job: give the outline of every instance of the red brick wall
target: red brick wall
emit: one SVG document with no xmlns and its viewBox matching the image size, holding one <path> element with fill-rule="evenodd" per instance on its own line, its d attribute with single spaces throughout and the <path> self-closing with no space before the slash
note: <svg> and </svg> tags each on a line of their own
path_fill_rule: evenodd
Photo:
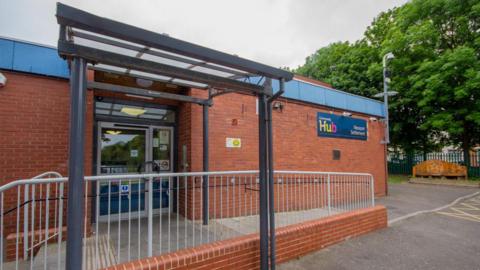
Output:
<svg viewBox="0 0 480 270">
<path fill-rule="evenodd" d="M 326 247 L 353 237 L 387 227 L 387 215 L 386 210 L 382 205 L 358 211 L 346 213 L 322 219 L 289 226 L 278 229 L 276 233 L 277 245 L 277 263 L 282 263 L 306 254 Z M 181 269 L 259 269 L 259 234 L 252 234 L 183 250 L 163 255 L 126 263 L 106 268 L 106 270 L 120 270 Z"/>
<path fill-rule="evenodd" d="M 32 177 L 44 171 L 58 171 L 63 175 L 67 175 L 69 122 L 69 86 L 67 80 L 12 72 L 2 71 L 8 78 L 8 84 L 0 90 L 0 184 L 18 179 Z M 367 141 L 324 138 L 316 137 L 316 111 L 330 111 L 321 107 L 282 99 L 284 106 L 283 112 L 273 112 L 275 159 L 275 168 L 286 170 L 340 171 L 373 173 L 375 180 L 376 195 L 385 195 L 385 170 L 384 147 L 380 143 L 383 132 L 382 125 L 378 122 L 368 122 L 369 137 Z M 253 96 L 238 94 L 229 94 L 214 98 L 214 104 L 210 110 L 210 170 L 249 170 L 258 168 L 258 118 L 256 112 L 256 100 Z M 168 101 L 155 101 L 164 104 L 177 105 L 179 109 L 178 134 L 178 162 L 181 163 L 182 145 L 187 145 L 187 160 L 189 164 L 189 171 L 202 171 L 202 106 Z M 88 90 L 87 118 L 85 137 L 85 175 L 92 175 L 93 140 L 93 92 Z M 242 148 L 225 148 L 226 137 L 237 137 L 242 139 Z M 16 206 L 16 190 L 5 196 L 5 210 Z M 5 234 L 11 233 L 15 228 L 14 215 L 5 218 Z M 191 197 L 189 205 L 196 205 L 196 213 L 201 214 L 200 193 L 196 193 L 196 204 Z M 121 95 L 96 91 L 94 95 L 99 95 L 133 100 Z M 332 149 L 341 150 L 341 160 L 337 161 L 332 160 Z M 191 89 L 189 95 L 206 97 L 206 91 Z M 180 200 L 180 209 L 184 208 L 184 200 Z M 355 116 L 363 118 L 368 120 L 367 116 Z M 180 194 L 181 199 L 186 194 Z"/>
<path fill-rule="evenodd" d="M 0 131 L 0 181 L 4 183 L 11 180 L 28 177 L 47 170 L 54 170 L 66 175 L 67 169 L 69 110 L 69 100 L 68 81 L 54 78 L 14 73 L 3 71 L 8 78 L 8 85 L 0 90 L 0 117 L 2 124 Z M 288 170 L 348 171 L 373 173 L 376 181 L 376 193 L 380 195 L 384 194 L 385 165 L 384 148 L 380 142 L 383 135 L 383 128 L 380 122 L 368 122 L 368 141 L 363 141 L 316 137 L 316 111 L 330 111 L 321 107 L 287 100 L 283 100 L 284 106 L 283 112 L 274 111 L 273 116 L 274 129 L 275 169 Z M 256 113 L 255 97 L 241 94 L 229 94 L 214 98 L 214 104 L 210 109 L 210 170 L 235 170 L 256 169 L 258 165 L 258 119 Z M 179 131 L 178 159 L 181 163 L 181 144 L 186 144 L 189 152 L 187 157 L 190 165 L 190 171 L 202 171 L 202 107 L 197 105 L 179 103 Z M 93 93 L 89 90 L 88 97 L 85 156 L 86 174 L 91 174 L 93 133 Z M 242 147 L 234 149 L 225 147 L 225 137 L 237 137 L 242 139 Z M 336 161 L 332 160 L 332 149 L 341 150 L 341 160 Z M 191 96 L 206 96 L 206 91 L 191 89 Z M 109 93 L 96 91 L 96 95 L 120 97 Z M 368 121 L 368 116 L 356 116 Z M 167 102 L 172 106 L 178 103 Z"/>
<path fill-rule="evenodd" d="M 284 107 L 282 112 L 273 111 L 274 161 L 276 170 L 300 170 L 371 173 L 375 180 L 375 195 L 385 195 L 385 148 L 381 142 L 384 133 L 383 126 L 379 121 L 370 121 L 368 116 L 355 114 L 354 117 L 365 119 L 368 124 L 368 137 L 367 141 L 319 137 L 317 135 L 316 113 L 333 111 L 337 114 L 344 112 L 319 106 L 282 99 Z M 239 94 L 228 94 L 214 98 L 214 104 L 209 111 L 210 161 L 209 165 L 211 171 L 226 170 L 250 170 L 258 168 L 258 117 L 256 113 L 256 98 L 252 96 Z M 192 126 L 191 144 L 192 158 L 191 171 L 202 171 L 202 107 L 192 105 L 191 110 Z M 242 148 L 225 148 L 226 137 L 241 138 Z M 332 154 L 333 149 L 341 150 L 341 160 L 333 160 Z M 193 95 L 200 96 L 206 94 L 198 90 L 192 90 Z"/>
<path fill-rule="evenodd" d="M 69 126 L 69 110 L 70 98 L 68 80 L 60 79 L 2 71 L 8 79 L 7 85 L 0 89 L 0 181 L 2 185 L 15 180 L 33 177 L 46 171 L 56 171 L 65 176 L 67 175 Z M 87 107 L 85 141 L 85 174 L 90 175 L 92 170 L 93 132 L 93 92 L 87 91 Z M 5 216 L 5 236 L 16 230 L 16 210 Z M 5 210 L 16 207 L 17 201 L 17 190 L 13 189 L 5 194 Z M 45 197 L 45 186 L 42 195 L 37 188 L 36 197 Z M 54 188 L 52 185 L 50 196 L 53 196 Z M 20 197 L 23 201 L 23 189 Z M 53 205 L 50 210 L 53 214 Z M 20 229 L 24 225 L 20 224 Z"/>
<path fill-rule="evenodd" d="M 326 211 L 330 202 L 330 206 L 333 211 L 363 208 L 371 206 L 371 188 L 369 176 L 354 177 L 346 175 L 330 175 L 330 179 L 325 175 L 280 174 L 275 176 L 274 194 L 274 203 L 276 212 L 288 212 L 322 208 Z M 209 215 L 210 219 L 255 215 L 259 214 L 259 186 L 256 182 L 258 174 L 235 174 L 230 175 L 214 176 L 209 177 Z M 201 176 L 184 178 L 180 183 L 180 214 L 191 219 L 202 219 L 202 191 Z M 330 196 L 327 195 L 330 189 Z M 327 186 L 330 181 L 330 187 Z"/>
<path fill-rule="evenodd" d="M 57 171 L 63 175 L 67 175 L 68 153 L 69 119 L 69 107 L 70 101 L 69 86 L 67 80 L 15 73 L 2 71 L 8 79 L 7 85 L 0 89 L 0 117 L 1 121 L 0 136 L 0 180 L 2 184 L 21 178 L 32 177 L 45 171 Z M 91 169 L 93 122 L 93 93 L 88 90 L 87 119 L 85 135 L 86 140 L 85 151 L 85 173 L 90 174 Z"/>
</svg>

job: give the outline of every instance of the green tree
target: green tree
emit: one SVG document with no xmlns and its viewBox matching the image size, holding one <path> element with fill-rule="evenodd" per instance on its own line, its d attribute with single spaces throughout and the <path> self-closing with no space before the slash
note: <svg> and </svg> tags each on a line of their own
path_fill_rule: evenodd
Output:
<svg viewBox="0 0 480 270">
<path fill-rule="evenodd" d="M 441 56 L 434 60 L 423 62 L 414 78 L 418 78 L 413 88 L 422 93 L 422 98 L 417 103 L 427 117 L 421 128 L 426 129 L 433 129 L 445 131 L 448 135 L 448 140 L 453 143 L 461 146 L 465 155 L 464 160 L 469 165 L 469 151 L 472 145 L 480 143 L 480 67 L 478 55 L 473 48 L 465 47 L 462 46 L 445 52 Z"/>
<path fill-rule="evenodd" d="M 363 40 L 351 44 L 348 42 L 341 42 L 333 43 L 326 47 L 321 48 L 314 54 L 308 57 L 304 65 L 295 70 L 299 74 L 321 80 L 330 84 L 335 88 L 347 91 L 356 94 L 366 96 L 370 96 L 376 93 L 381 85 L 381 71 L 378 75 L 374 67 L 370 69 L 371 64 L 380 60 L 375 48 L 370 46 Z"/>
<path fill-rule="evenodd" d="M 390 88 L 400 93 L 391 100 L 389 109 L 391 117 L 392 145 L 409 152 L 417 150 L 429 151 L 439 147 L 444 143 L 460 145 L 466 155 L 473 144 L 480 143 L 480 106 L 479 102 L 480 44 L 480 2 L 476 0 L 413 0 L 400 7 L 380 13 L 366 30 L 363 38 L 355 43 L 339 42 L 320 49 L 314 54 L 308 57 L 305 64 L 296 70 L 301 74 L 331 83 L 334 87 L 357 94 L 369 96 L 382 90 L 382 68 L 381 57 L 388 52 L 393 52 L 396 56 L 388 65 L 393 75 Z"/>
<path fill-rule="evenodd" d="M 411 130 L 425 138 L 426 144 L 437 143 L 444 141 L 454 145 L 461 145 L 465 155 L 465 161 L 469 163 L 468 152 L 472 145 L 478 143 L 479 111 L 478 94 L 480 90 L 478 82 L 479 70 L 479 33 L 480 3 L 476 1 L 454 0 L 429 0 L 425 1 L 415 0 L 399 8 L 394 17 L 394 23 L 390 28 L 382 45 L 383 52 L 392 51 L 397 57 L 392 63 L 393 74 L 392 87 L 400 92 L 401 96 L 393 102 L 391 109 L 398 119 L 393 119 L 395 132 L 400 131 L 397 135 L 407 135 L 409 131 L 403 130 L 413 128 L 412 124 L 416 123 L 416 127 Z M 411 145 L 405 147 L 415 147 L 415 139 Z M 409 137 L 405 136 L 397 139 L 401 140 Z"/>
</svg>

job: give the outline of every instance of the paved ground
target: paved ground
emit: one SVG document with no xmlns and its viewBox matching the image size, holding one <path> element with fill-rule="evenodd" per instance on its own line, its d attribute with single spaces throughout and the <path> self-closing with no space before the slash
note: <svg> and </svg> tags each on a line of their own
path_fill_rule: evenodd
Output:
<svg viewBox="0 0 480 270">
<path fill-rule="evenodd" d="M 215 241 L 252 233 L 258 231 L 259 215 L 220 219 L 210 222 L 208 226 L 200 226 L 201 221 L 193 222 L 173 213 L 165 213 L 153 217 L 152 252 L 156 255 Z M 120 221 L 113 219 L 108 222 L 99 223 L 97 228 L 95 224 L 93 228 L 97 233 L 86 239 L 84 265 L 86 270 L 96 269 L 145 257 L 147 256 L 148 223 L 146 218 Z M 30 261 L 20 261 L 18 269 L 30 269 L 35 270 L 52 269 L 58 269 L 58 265 L 64 265 L 66 244 L 62 243 L 60 247 L 55 243 L 50 243 L 48 247 L 42 246 L 35 257 Z M 328 216 L 328 209 L 321 208 L 302 211 L 293 211 L 276 215 L 276 227 L 281 227 L 323 217 Z M 3 270 L 9 270 L 17 269 L 15 262 L 5 263 Z M 340 209 L 332 209 L 331 215 L 343 210 Z M 344 210 L 352 206 L 345 205 Z M 99 244 L 96 246 L 97 234 Z"/>
<path fill-rule="evenodd" d="M 464 196 L 479 191 L 479 189 L 439 186 L 430 185 L 412 184 L 405 183 L 403 184 L 389 184 L 389 195 L 380 199 L 376 200 L 376 203 L 386 206 L 388 210 L 388 218 L 391 220 L 417 211 L 433 209 L 450 203 L 459 197 Z"/>
<path fill-rule="evenodd" d="M 386 229 L 353 239 L 279 266 L 281 270 L 287 269 L 300 270 L 306 269 L 365 270 L 383 269 L 402 270 L 420 269 L 445 270 L 461 269 L 470 270 L 480 269 L 480 195 L 460 201 L 452 206 L 433 213 L 422 214 L 396 222 Z M 430 210 L 450 203 L 459 197 L 480 191 L 476 189 L 417 185 L 411 184 L 390 185 L 390 196 L 377 201 L 387 206 L 390 220 L 421 210 Z"/>
</svg>

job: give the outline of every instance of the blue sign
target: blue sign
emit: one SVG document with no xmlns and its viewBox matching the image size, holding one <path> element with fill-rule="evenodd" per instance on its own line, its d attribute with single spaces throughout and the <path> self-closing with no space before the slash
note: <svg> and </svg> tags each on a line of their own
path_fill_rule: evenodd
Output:
<svg viewBox="0 0 480 270">
<path fill-rule="evenodd" d="M 129 191 L 129 185 L 127 184 L 128 185 L 123 185 L 122 183 L 121 188 L 121 192 L 124 193 L 128 193 Z"/>
<path fill-rule="evenodd" d="M 327 113 L 317 112 L 317 132 L 318 136 L 322 137 L 326 137 L 343 138 L 350 139 L 367 140 L 367 124 L 365 120 L 361 119 Z"/>
</svg>

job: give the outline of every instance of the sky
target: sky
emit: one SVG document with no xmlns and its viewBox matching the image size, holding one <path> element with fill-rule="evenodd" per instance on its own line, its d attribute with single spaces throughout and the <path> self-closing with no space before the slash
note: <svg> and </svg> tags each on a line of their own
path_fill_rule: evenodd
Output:
<svg viewBox="0 0 480 270">
<path fill-rule="evenodd" d="M 354 41 L 359 39 L 378 13 L 403 4 L 408 0 L 243 0 L 239 1 L 219 0 L 72 0 L 64 0 L 63 3 L 76 7 L 101 16 L 120 21 L 204 46 L 277 67 L 289 67 L 294 68 L 304 63 L 306 57 L 322 47 L 337 41 Z M 0 0 L 0 36 L 14 38 L 47 45 L 55 46 L 58 38 L 58 27 L 55 16 L 55 0 Z"/>
</svg>

